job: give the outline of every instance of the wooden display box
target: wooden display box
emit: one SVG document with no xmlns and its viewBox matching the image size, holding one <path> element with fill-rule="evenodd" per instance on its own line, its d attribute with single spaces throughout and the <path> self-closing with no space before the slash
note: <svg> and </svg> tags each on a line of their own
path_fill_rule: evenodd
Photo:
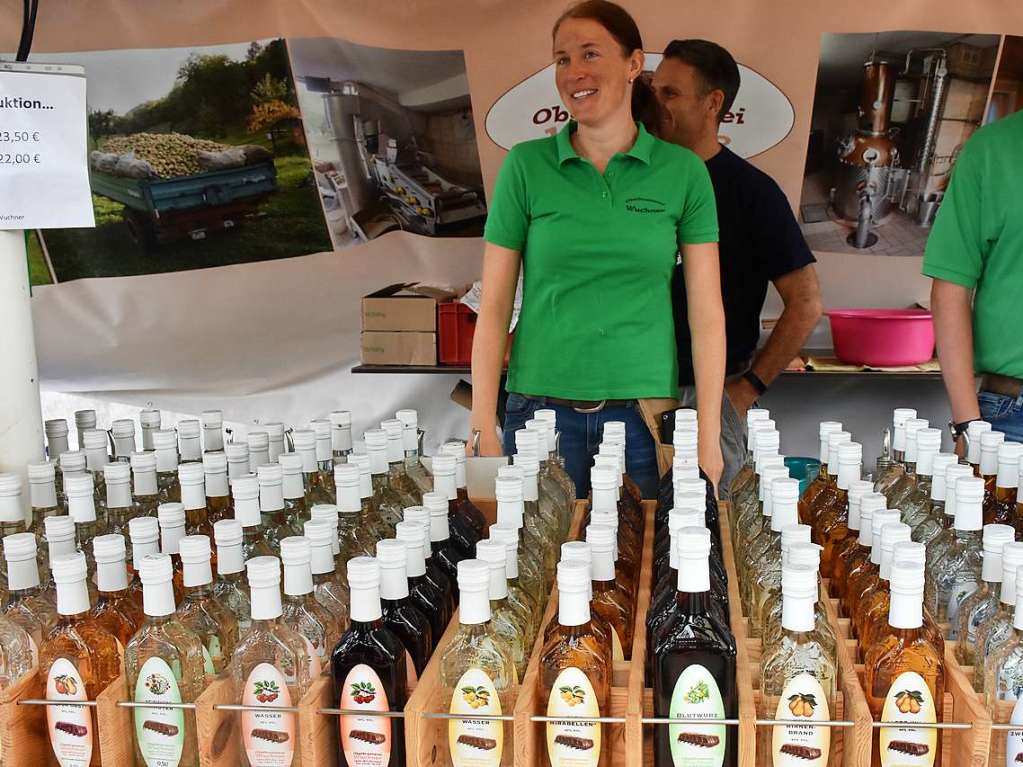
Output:
<svg viewBox="0 0 1023 767">
<path fill-rule="evenodd" d="M 36 668 L 36 667 L 10 686 L 0 699 L 0 749 L 4 764 L 19 765 L 37 764 L 43 761 L 50 747 L 48 743 L 45 706 L 36 705 L 18 705 L 23 700 L 44 698 L 45 686 Z"/>
</svg>

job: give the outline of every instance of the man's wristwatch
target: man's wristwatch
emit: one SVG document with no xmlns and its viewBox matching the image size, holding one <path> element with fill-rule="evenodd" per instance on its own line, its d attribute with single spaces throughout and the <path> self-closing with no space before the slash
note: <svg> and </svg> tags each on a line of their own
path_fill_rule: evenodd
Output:
<svg viewBox="0 0 1023 767">
<path fill-rule="evenodd" d="M 950 433 L 954 441 L 958 440 L 961 436 L 967 432 L 969 424 L 975 421 L 982 420 L 979 418 L 968 419 L 968 420 L 956 423 L 950 419 L 947 425 Z"/>
<path fill-rule="evenodd" d="M 763 395 L 767 390 L 767 386 L 756 374 L 752 369 L 748 369 L 742 374 L 742 378 L 752 385 L 757 392 L 758 396 Z"/>
</svg>

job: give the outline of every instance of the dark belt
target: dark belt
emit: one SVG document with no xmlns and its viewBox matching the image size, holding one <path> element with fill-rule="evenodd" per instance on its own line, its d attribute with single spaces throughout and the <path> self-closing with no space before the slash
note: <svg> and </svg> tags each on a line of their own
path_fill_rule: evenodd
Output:
<svg viewBox="0 0 1023 767">
<path fill-rule="evenodd" d="M 985 373 L 981 375 L 980 390 L 983 391 L 1014 398 L 1018 398 L 1023 390 L 1023 380 L 1014 377 L 990 373 Z"/>
<path fill-rule="evenodd" d="M 571 408 L 581 413 L 595 413 L 611 407 L 624 407 L 629 405 L 635 400 L 610 399 L 597 401 L 575 400 L 562 399 L 553 397 L 545 397 L 547 403 L 561 406 Z"/>
</svg>

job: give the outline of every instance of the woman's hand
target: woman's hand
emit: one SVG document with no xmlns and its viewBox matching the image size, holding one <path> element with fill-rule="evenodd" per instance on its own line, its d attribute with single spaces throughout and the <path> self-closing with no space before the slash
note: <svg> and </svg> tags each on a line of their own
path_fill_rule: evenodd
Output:
<svg viewBox="0 0 1023 767">
<path fill-rule="evenodd" d="M 483 457 L 499 457 L 504 455 L 502 440 L 498 437 L 496 425 L 491 427 L 479 429 L 472 429 L 466 445 L 466 457 L 473 457 L 477 455 Z M 479 437 L 479 452 L 474 454 L 473 443 L 478 433 Z"/>
<path fill-rule="evenodd" d="M 698 439 L 698 460 L 700 468 L 704 471 L 714 486 L 716 498 L 718 494 L 718 487 L 724 470 L 724 461 L 718 433 L 704 435 L 705 431 L 701 427 Z"/>
</svg>

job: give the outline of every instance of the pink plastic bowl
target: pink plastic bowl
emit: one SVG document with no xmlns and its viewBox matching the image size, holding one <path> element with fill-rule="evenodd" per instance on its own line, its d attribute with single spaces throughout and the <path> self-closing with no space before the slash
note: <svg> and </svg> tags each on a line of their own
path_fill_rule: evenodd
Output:
<svg viewBox="0 0 1023 767">
<path fill-rule="evenodd" d="M 906 366 L 916 365 L 932 359 L 935 341 L 931 312 L 917 309 L 865 309 L 835 309 L 824 312 L 830 319 L 835 354 L 843 363 L 883 367 Z"/>
</svg>

